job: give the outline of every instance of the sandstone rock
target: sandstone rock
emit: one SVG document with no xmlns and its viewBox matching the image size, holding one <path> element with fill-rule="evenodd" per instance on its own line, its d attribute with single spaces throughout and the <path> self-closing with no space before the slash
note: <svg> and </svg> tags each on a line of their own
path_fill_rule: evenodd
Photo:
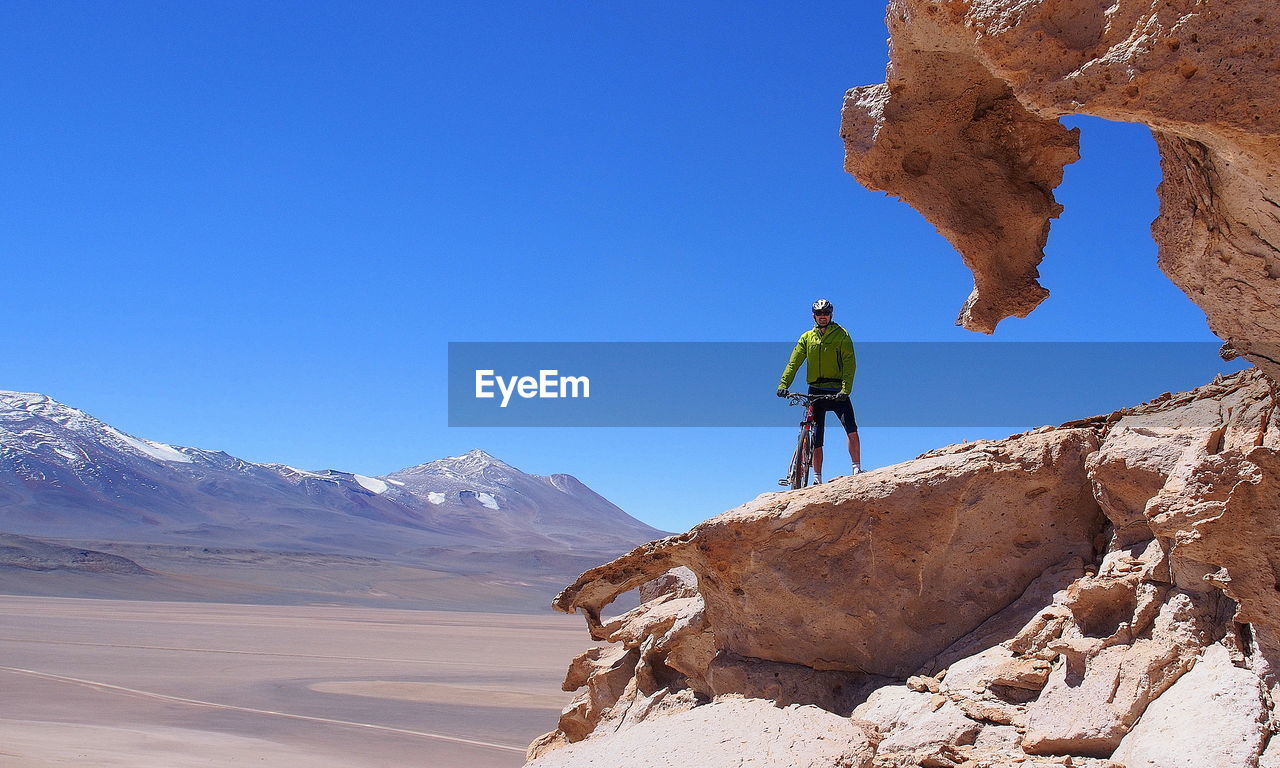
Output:
<svg viewBox="0 0 1280 768">
<path fill-rule="evenodd" d="M 688 620 L 702 609 L 702 599 L 698 596 L 675 598 L 668 594 L 648 602 L 620 616 L 603 626 L 606 641 L 621 643 L 627 647 L 638 647 L 647 637 L 665 634 L 673 628 L 679 620 Z"/>
<path fill-rule="evenodd" d="M 1194 667 L 1148 707 L 1140 720 L 1120 744 L 1111 758 L 1130 768 L 1233 768 L 1256 764 L 1267 735 L 1265 724 L 1267 710 L 1257 676 L 1251 671 L 1234 667 L 1226 649 L 1220 645 L 1210 645 Z"/>
<path fill-rule="evenodd" d="M 971 748 L 967 756 L 969 761 L 962 764 L 956 768 L 1127 768 L 1121 764 L 1105 759 L 1099 759 L 1075 756 L 1029 756 L 1021 754 L 1008 754 L 976 747 Z"/>
<path fill-rule="evenodd" d="M 681 535 L 648 545 L 589 573 L 561 596 L 561 606 L 584 609 L 593 636 L 613 643 L 612 650 L 594 649 L 574 661 L 565 686 L 587 688 L 564 713 L 561 729 L 538 740 L 530 752 L 539 763 L 573 743 L 576 755 L 591 755 L 591 744 L 637 729 L 655 735 L 654 725 L 704 709 L 707 698 L 743 694 L 780 704 L 814 704 L 866 727 L 874 766 L 1102 766 L 1147 709 L 1191 667 L 1202 648 L 1220 641 L 1249 675 L 1275 677 L 1264 653 L 1273 631 L 1274 570 L 1267 557 L 1280 544 L 1275 439 L 1269 390 L 1258 373 L 1246 372 L 1198 389 L 1075 425 L 935 451 L 891 470 L 788 494 L 770 494 Z M 1153 539 L 1092 551 L 1098 530 L 1082 524 L 1092 494 L 1123 473 L 1114 464 L 1156 466 L 1166 479 L 1142 513 Z M 885 658 L 902 658 L 896 621 L 934 629 L 936 652 L 917 670 L 890 664 L 894 680 L 830 663 L 874 650 Z M 988 600 L 976 625 L 962 598 L 952 611 L 920 600 L 925 592 L 974 583 L 990 588 L 989 569 L 1028 567 L 1029 583 Z M 1018 543 L 1038 525 L 1044 542 L 1060 531 L 1078 542 L 1076 552 L 1030 562 Z M 599 612 L 613 595 L 643 583 L 647 600 L 639 607 L 605 623 Z M 742 638 L 793 654 L 793 662 L 747 656 L 724 647 Z M 1106 461 L 1097 458 L 1125 418 L 1163 416 L 1129 423 L 1128 436 L 1113 442 Z M 817 609 L 809 622 L 797 621 L 788 602 Z M 1017 504 L 1018 524 L 1011 527 L 998 516 Z M 932 538 L 955 557 L 953 561 L 928 551 Z M 1156 437 L 1150 457 L 1132 435 Z M 985 541 L 965 528 L 988 524 Z M 1149 485 L 1125 502 L 1138 506 Z M 1055 498 L 1040 487 L 1059 482 Z M 1107 469 L 1086 477 L 1084 466 Z M 724 605 L 714 620 L 708 605 Z"/>
<path fill-rule="evenodd" d="M 949 667 L 945 679 L 940 683 L 942 692 L 969 695 L 981 695 L 993 687 L 1037 691 L 1044 687 L 1048 679 L 1052 666 L 1049 662 L 1038 658 L 1017 656 L 1003 646 L 996 646 L 981 653 L 959 661 Z"/>
<path fill-rule="evenodd" d="M 564 746 L 533 761 L 529 768 L 688 768 L 694 764 L 700 768 L 868 768 L 874 750 L 867 736 L 849 720 L 810 706 L 775 707 L 771 702 L 726 696 L 708 704 L 608 734 L 600 734 L 585 742 Z"/>
<path fill-rule="evenodd" d="M 1280 600 L 1275 554 L 1280 548 L 1280 452 L 1264 446 L 1244 450 L 1232 450 L 1208 456 L 1174 480 L 1151 503 L 1148 513 L 1152 529 L 1171 542 L 1171 557 L 1184 579 L 1197 575 L 1217 586 L 1240 605 L 1235 620 L 1251 626 L 1254 637 L 1274 669 L 1280 659 Z"/>
<path fill-rule="evenodd" d="M 696 579 L 692 572 L 682 566 L 642 585 L 641 593 L 645 600 L 640 606 L 598 626 L 596 631 L 602 639 L 642 651 L 636 671 L 646 695 L 671 682 L 668 669 L 685 676 L 683 683 L 706 695 L 711 695 L 711 687 L 705 676 L 715 652 L 713 639 L 705 620 L 703 600 L 696 590 Z"/>
<path fill-rule="evenodd" d="M 969 755 L 971 750 L 966 746 L 956 746 L 944 744 L 938 744 L 907 752 L 878 752 L 872 763 L 873 768 L 956 768 L 959 766 L 970 764 Z"/>
<path fill-rule="evenodd" d="M 575 658 L 571 664 L 562 688 L 567 691 L 574 691 L 584 686 L 588 687 L 566 707 L 559 720 L 559 729 L 570 742 L 580 740 L 592 731 L 602 714 L 610 709 L 621 697 L 634 676 L 639 657 L 639 651 L 618 646 L 591 648 Z"/>
<path fill-rule="evenodd" d="M 648 693 L 641 690 L 640 682 L 638 678 L 633 680 L 614 706 L 601 715 L 597 728 L 601 733 L 611 733 L 645 722 L 692 709 L 707 703 L 708 699 L 687 688 L 657 688 Z"/>
<path fill-rule="evenodd" d="M 1063 633 L 1069 624 L 1070 612 L 1058 603 L 1041 610 L 1021 631 L 1006 644 L 1013 652 L 1020 654 L 1029 654 L 1048 660 L 1058 657 L 1058 651 L 1049 652 L 1047 650 Z"/>
<path fill-rule="evenodd" d="M 783 663 L 739 657 L 729 652 L 720 652 L 715 657 L 704 674 L 713 695 L 740 694 L 749 698 L 767 699 L 781 706 L 796 704 L 811 704 L 840 715 L 847 715 L 874 690 L 893 681 L 887 678 L 839 670 L 817 670 L 804 665 Z"/>
<path fill-rule="evenodd" d="M 1170 594 L 1149 632 L 1131 644 L 1106 645 L 1108 639 L 1086 638 L 1073 648 L 1062 647 L 1065 653 L 1053 670 L 1040 697 L 1028 705 L 1024 748 L 1031 753 L 1108 757 L 1150 703 L 1191 667 L 1201 647 L 1214 639 L 1212 625 L 1216 610 L 1211 598 L 1176 592 Z"/>
<path fill-rule="evenodd" d="M 685 567 L 677 567 L 639 587 L 640 602 L 645 603 L 666 596 L 674 598 L 685 598 L 697 596 L 697 577 L 692 571 Z"/>
<path fill-rule="evenodd" d="M 903 677 L 1015 600 L 1050 566 L 1075 558 L 1091 558 L 1102 518 L 1084 475 L 1084 458 L 1099 445 L 1092 429 L 1069 429 L 974 444 L 961 452 L 922 458 L 884 470 L 790 493 L 772 493 L 700 525 L 688 533 L 649 544 L 586 574 L 555 599 L 557 609 L 584 611 L 595 636 L 602 639 L 599 612 L 613 597 L 681 564 L 697 573 L 707 621 L 718 649 L 742 656 L 825 669 Z"/>
<path fill-rule="evenodd" d="M 1016 727 L 1004 725 L 985 725 L 974 742 L 975 753 L 987 756 L 988 760 L 997 755 L 1008 757 L 1016 755 L 1022 757 L 1022 751 L 1020 745 L 1022 735 Z"/>
<path fill-rule="evenodd" d="M 887 84 L 853 89 L 846 97 L 841 133 L 846 143 L 846 169 L 869 189 L 889 191 L 923 213 L 956 248 L 974 275 L 975 287 L 960 316 L 963 326 L 991 333 L 1000 319 L 1009 315 L 1024 317 L 1049 294 L 1036 280 L 1050 221 L 1063 210 L 1050 193 L 1062 180 L 1063 166 L 1079 158 L 1077 133 L 1025 109 L 1011 89 L 971 55 L 931 46 L 939 32 L 936 27 L 900 20 L 904 4 L 893 3 L 889 13 L 892 55 Z"/>
<path fill-rule="evenodd" d="M 1161 491 L 1172 474 L 1183 472 L 1206 457 L 1230 449 L 1244 449 L 1265 444 L 1274 406 L 1270 386 L 1262 377 L 1251 371 L 1209 386 L 1193 394 L 1161 403 L 1159 409 L 1134 408 L 1110 428 L 1100 450 L 1089 458 L 1089 475 L 1097 499 L 1116 529 L 1117 545 L 1122 546 L 1153 537 L 1145 515 L 1146 504 Z"/>
<path fill-rule="evenodd" d="M 1207 3 L 1200 0 L 1116 0 L 1110 3 L 1069 0 L 891 0 L 886 18 L 892 38 L 887 83 L 853 89 L 846 95 L 842 123 L 847 170 L 868 188 L 889 191 L 915 207 L 951 241 L 974 274 L 975 287 L 958 321 L 966 327 L 990 333 L 1004 316 L 1026 316 L 1048 293 L 1037 281 L 1049 220 L 1061 212 L 1050 191 L 1061 181 L 1062 166 L 1077 159 L 1077 137 L 1056 122 L 1064 114 L 1086 114 L 1152 126 L 1162 156 L 1161 212 L 1153 227 L 1162 270 L 1206 312 L 1212 330 L 1273 376 L 1280 372 L 1280 202 L 1280 110 L 1276 109 L 1280 72 L 1274 65 L 1274 38 L 1280 26 L 1280 7 L 1270 0 Z"/>
<path fill-rule="evenodd" d="M 878 733 L 877 762 L 886 765 L 917 765 L 922 758 L 936 754 L 938 749 L 945 746 L 960 746 L 973 744 L 983 725 L 970 719 L 952 702 L 926 693 L 914 692 L 904 686 L 887 686 L 872 693 L 865 703 L 854 710 L 852 716 L 855 721 L 871 724 Z"/>
<path fill-rule="evenodd" d="M 1070 612 L 1074 624 L 1082 636 L 1106 640 L 1115 639 L 1132 641 L 1134 633 L 1133 621 L 1138 612 L 1139 595 L 1142 579 L 1140 573 L 1128 573 L 1121 577 L 1087 576 L 1079 579 L 1067 590 L 1062 603 Z"/>
<path fill-rule="evenodd" d="M 1097 499 L 1114 526 L 1122 544 L 1153 538 L 1144 514 L 1146 505 L 1161 489 L 1180 461 L 1194 459 L 1199 453 L 1207 451 L 1222 425 L 1218 401 L 1205 399 L 1186 407 L 1154 413 L 1124 416 L 1109 432 L 1100 450 L 1089 459 L 1089 474 Z"/>
<path fill-rule="evenodd" d="M 953 695 L 952 702 L 970 720 L 983 725 L 998 725 L 1025 728 L 1025 706 L 985 694 L 979 697 L 973 698 L 966 695 Z"/>
<path fill-rule="evenodd" d="M 1061 624 L 1068 612 L 1058 607 L 1060 614 L 1046 613 L 1046 606 L 1052 605 L 1056 593 L 1066 589 L 1085 574 L 1084 560 L 1075 556 L 1067 561 L 1050 567 L 1034 580 L 1015 601 L 992 616 L 923 666 L 920 671 L 927 674 L 946 668 L 956 661 L 979 653 L 1024 632 L 1026 636 L 1009 642 L 1009 647 L 1016 653 L 1025 653 L 1031 648 L 1043 648 L 1061 633 Z M 1037 633 L 1042 633 L 1045 637 L 1033 641 Z"/>
<path fill-rule="evenodd" d="M 988 768 L 1127 765 L 1239 768 L 1280 763 L 1274 743 L 1264 751 L 1268 698 L 1280 700 L 1280 422 L 1272 382 L 1250 372 L 1115 414 L 992 442 L 949 447 L 892 468 L 792 493 L 768 494 L 679 536 L 652 543 L 589 572 L 556 599 L 557 609 L 584 612 L 593 637 L 618 644 L 576 661 L 568 680 L 586 687 L 534 765 L 686 765 L 693 754 L 732 765 L 982 766 Z M 1077 157 L 1077 136 L 1057 119 L 1076 112 L 1151 125 L 1162 157 L 1161 213 L 1153 226 L 1162 270 L 1206 312 L 1211 329 L 1275 380 L 1280 374 L 1280 68 L 1274 64 L 1280 8 L 1273 0 L 891 0 L 888 19 L 892 40 L 887 82 L 847 93 L 842 123 L 847 169 L 866 185 L 899 195 L 940 228 L 973 272 L 975 285 L 958 322 L 989 333 L 1004 316 L 1026 316 L 1047 294 L 1037 275 L 1063 167 Z M 903 680 L 916 673 L 915 686 L 883 685 L 852 713 L 860 725 L 823 710 L 721 696 L 709 705 L 702 697 L 737 689 L 840 709 L 872 674 Z M 645 606 L 605 625 L 599 614 L 619 593 L 641 586 Z"/>
<path fill-rule="evenodd" d="M 1257 768 L 1280 768 L 1280 739 L 1276 739 L 1273 734 L 1264 751 L 1260 756 L 1257 764 Z"/>
<path fill-rule="evenodd" d="M 555 730 L 544 734 L 534 739 L 526 750 L 526 762 L 531 762 L 545 755 L 570 743 L 565 733 L 559 730 Z"/>
<path fill-rule="evenodd" d="M 700 703 L 698 696 L 709 697 L 712 688 L 705 676 L 715 651 L 704 622 L 702 598 L 691 591 L 688 576 L 675 573 L 646 584 L 651 600 L 599 627 L 607 640 L 618 645 L 590 648 L 572 661 L 562 686 L 567 692 L 586 687 L 563 711 L 556 731 L 539 738 L 528 749 L 530 760 L 571 742 L 579 742 L 604 722 L 619 727 L 648 718 L 654 714 L 681 711 Z"/>
<path fill-rule="evenodd" d="M 882 734 L 904 725 L 914 718 L 938 709 L 935 697 L 929 693 L 913 691 L 905 686 L 888 685 L 873 691 L 862 704 L 857 707 L 852 714 L 853 719 L 869 724 Z"/>
</svg>

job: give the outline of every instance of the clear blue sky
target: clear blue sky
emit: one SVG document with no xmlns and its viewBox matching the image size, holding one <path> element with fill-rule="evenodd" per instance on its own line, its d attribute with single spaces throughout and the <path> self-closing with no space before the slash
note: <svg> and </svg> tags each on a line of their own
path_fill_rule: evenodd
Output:
<svg viewBox="0 0 1280 768">
<path fill-rule="evenodd" d="M 843 172 L 838 113 L 845 88 L 882 81 L 887 55 L 881 3 L 515 3 L 139 2 L 18 2 L 0 6 L 0 100 L 0 239 L 6 276 L 0 294 L 9 335 L 0 388 L 45 392 L 138 436 L 230 452 L 247 459 L 379 474 L 478 446 L 531 473 L 570 472 L 653 526 L 678 530 L 774 487 L 790 453 L 791 429 L 447 429 L 444 375 L 448 340 L 791 340 L 809 325 L 808 303 L 827 295 L 856 340 L 949 340 L 974 336 L 952 325 L 972 281 L 953 250 L 919 215 L 898 201 L 865 190 Z M 1052 295 L 1029 319 L 1004 321 L 998 340 L 1209 340 L 1203 315 L 1158 271 L 1148 225 L 1156 213 L 1157 155 L 1146 128 L 1071 118 L 1084 129 L 1082 161 L 1068 168 L 1042 274 Z M 1026 424 L 988 430 L 866 430 L 865 465 L 881 466 L 958 439 L 1003 435 Z"/>
</svg>

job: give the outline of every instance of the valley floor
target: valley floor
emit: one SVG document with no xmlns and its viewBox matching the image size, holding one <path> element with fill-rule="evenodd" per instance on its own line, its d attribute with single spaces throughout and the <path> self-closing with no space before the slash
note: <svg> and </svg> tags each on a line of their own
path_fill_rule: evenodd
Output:
<svg viewBox="0 0 1280 768">
<path fill-rule="evenodd" d="M 543 616 L 334 607 L 267 606 L 0 596 L 0 761 L 15 768 L 82 765 L 141 768 L 201 768 L 242 764 L 320 768 L 423 766 L 482 768 L 522 765 L 525 745 L 554 726 L 560 709 L 573 696 L 558 689 L 568 661 L 586 646 L 581 618 L 551 614 Z"/>
</svg>

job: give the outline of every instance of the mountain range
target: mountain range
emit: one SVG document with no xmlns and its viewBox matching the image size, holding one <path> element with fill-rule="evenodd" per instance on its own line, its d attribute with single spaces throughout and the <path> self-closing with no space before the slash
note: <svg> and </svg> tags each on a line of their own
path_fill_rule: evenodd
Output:
<svg viewBox="0 0 1280 768">
<path fill-rule="evenodd" d="M 141 597 L 397 603 L 453 608 L 473 597 L 477 608 L 518 608 L 526 597 L 541 604 L 566 577 L 666 533 L 639 522 L 569 474 L 529 475 L 478 449 L 375 477 L 329 469 L 314 472 L 281 464 L 249 462 L 223 452 L 176 446 L 135 437 L 45 395 L 0 390 L 0 531 L 10 536 L 0 538 L 0 591 L 95 594 L 119 580 L 108 596 L 129 596 L 131 575 Z M 105 563 L 101 555 L 134 561 L 146 579 L 128 568 L 77 570 L 75 562 Z M 98 555 L 77 557 L 74 552 L 49 557 L 57 547 Z M 77 585 L 45 589 L 59 580 Z"/>
</svg>

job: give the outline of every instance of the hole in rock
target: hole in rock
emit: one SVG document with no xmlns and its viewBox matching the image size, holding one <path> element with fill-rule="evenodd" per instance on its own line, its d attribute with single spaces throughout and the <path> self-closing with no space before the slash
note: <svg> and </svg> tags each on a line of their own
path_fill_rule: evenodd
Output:
<svg viewBox="0 0 1280 768">
<path fill-rule="evenodd" d="M 1069 607 L 1083 634 L 1090 637 L 1105 638 L 1115 634 L 1122 623 L 1131 620 L 1137 607 L 1137 596 L 1131 584 L 1116 581 L 1096 583 L 1078 591 L 1071 598 Z"/>
</svg>

